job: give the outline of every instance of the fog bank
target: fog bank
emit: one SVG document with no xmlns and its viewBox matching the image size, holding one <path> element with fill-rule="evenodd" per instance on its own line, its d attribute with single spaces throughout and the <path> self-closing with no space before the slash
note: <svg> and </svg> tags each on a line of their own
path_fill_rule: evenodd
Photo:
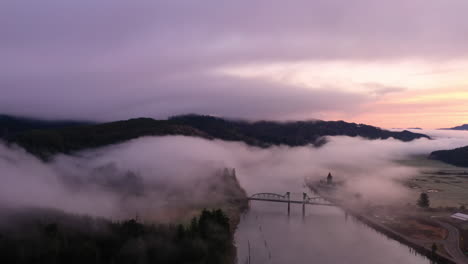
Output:
<svg viewBox="0 0 468 264">
<path fill-rule="evenodd" d="M 318 180 L 332 172 L 336 180 L 346 180 L 346 191 L 362 193 L 364 198 L 377 202 L 399 202 L 408 195 L 408 191 L 397 182 L 418 173 L 417 169 L 399 164 L 395 160 L 406 159 L 412 155 L 425 155 L 435 150 L 452 148 L 467 145 L 468 132 L 450 131 L 422 131 L 432 136 L 434 140 L 420 139 L 409 142 L 402 142 L 394 139 L 382 140 L 369 140 L 347 137 L 329 137 L 329 143 L 320 148 L 276 146 L 265 149 L 248 146 L 242 143 L 177 136 L 161 137 L 146 137 L 99 149 L 80 152 L 75 155 L 58 155 L 50 163 L 45 163 L 18 147 L 0 144 L 0 204 L 16 207 L 40 207 L 61 209 L 67 212 L 114 218 L 131 217 L 137 214 L 149 219 L 161 219 L 163 214 L 170 215 L 172 210 L 202 206 L 207 202 L 214 204 L 223 200 L 223 196 L 232 191 L 222 182 L 221 171 L 225 168 L 235 168 L 240 185 L 250 194 L 257 192 L 276 192 L 280 193 L 300 191 L 305 179 Z"/>
</svg>

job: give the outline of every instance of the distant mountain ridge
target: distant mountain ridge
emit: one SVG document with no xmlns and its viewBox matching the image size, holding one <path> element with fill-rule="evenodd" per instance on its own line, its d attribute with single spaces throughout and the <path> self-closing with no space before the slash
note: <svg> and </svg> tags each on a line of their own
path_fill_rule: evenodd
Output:
<svg viewBox="0 0 468 264">
<path fill-rule="evenodd" d="M 290 146 L 301 146 L 311 144 L 318 146 L 324 143 L 323 136 L 349 136 L 353 137 L 360 136 L 369 139 L 387 139 L 391 137 L 403 141 L 410 141 L 419 138 L 430 138 L 429 136 L 408 131 L 397 132 L 385 130 L 376 127 L 363 124 L 349 123 L 342 121 L 321 121 L 323 120 L 284 122 L 262 121 L 253 122 L 228 120 L 216 117 L 196 115 L 183 115 L 170 118 L 169 120 L 196 128 L 207 133 L 215 138 L 219 138 L 225 140 L 240 140 L 252 145 L 257 145 L 264 146 L 284 144 Z"/>
<path fill-rule="evenodd" d="M 19 133 L 35 129 L 50 129 L 66 127 L 73 127 L 93 124 L 92 122 L 80 121 L 56 120 L 53 121 L 22 117 L 8 115 L 4 115 L 0 114 L 0 139 L 7 139 L 14 136 Z"/>
<path fill-rule="evenodd" d="M 18 131 L 8 137 L 4 137 L 9 143 L 16 143 L 35 155 L 45 159 L 57 153 L 72 153 L 79 150 L 95 148 L 118 143 L 144 136 L 184 135 L 209 139 L 219 139 L 229 141 L 240 141 L 252 146 L 265 147 L 276 145 L 301 146 L 308 145 L 320 146 L 326 143 L 324 136 L 349 136 L 354 137 L 358 136 L 369 139 L 387 139 L 391 137 L 403 141 L 409 141 L 420 138 L 431 138 L 426 135 L 405 131 L 400 132 L 390 131 L 363 124 L 348 123 L 343 121 L 299 121 L 282 123 L 269 121 L 250 122 L 229 120 L 217 117 L 198 115 L 193 114 L 172 117 L 167 120 L 156 120 L 149 118 L 141 118 L 98 124 L 86 124 L 80 125 L 74 122 L 62 124 L 56 127 L 49 127 L 39 128 L 33 125 L 29 130 L 25 128 Z M 7 123 L 0 124 L 0 129 L 11 130 Z"/>
<path fill-rule="evenodd" d="M 468 146 L 463 147 L 449 150 L 441 150 L 432 152 L 429 157 L 431 159 L 439 160 L 456 166 L 464 167 L 468 167 Z"/>
<path fill-rule="evenodd" d="M 69 154 L 80 150 L 96 148 L 123 142 L 129 140 L 144 136 L 182 135 L 206 138 L 210 139 L 210 136 L 194 128 L 178 124 L 165 120 L 154 120 L 150 118 L 138 118 L 134 119 L 106 123 L 80 126 L 66 127 L 55 129 L 47 129 L 26 131 L 18 134 L 13 138 L 8 141 L 15 143 L 21 146 L 31 153 L 43 159 L 46 159 L 57 153 L 65 153 Z"/>
<path fill-rule="evenodd" d="M 463 124 L 463 125 L 450 128 L 443 128 L 440 130 L 468 130 L 468 124 Z"/>
</svg>

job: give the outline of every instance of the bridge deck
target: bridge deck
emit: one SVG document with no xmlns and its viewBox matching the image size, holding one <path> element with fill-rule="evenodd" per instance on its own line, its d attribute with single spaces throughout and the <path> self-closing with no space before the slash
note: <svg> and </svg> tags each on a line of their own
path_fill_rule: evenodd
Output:
<svg viewBox="0 0 468 264">
<path fill-rule="evenodd" d="M 275 202 L 286 203 L 303 204 L 304 202 L 302 200 L 281 200 L 277 199 L 259 198 L 254 198 L 250 197 L 252 198 L 248 198 L 248 200 L 264 201 Z M 315 205 L 332 206 L 336 206 L 333 204 L 313 202 L 305 202 L 306 203 L 304 204 Z"/>
</svg>

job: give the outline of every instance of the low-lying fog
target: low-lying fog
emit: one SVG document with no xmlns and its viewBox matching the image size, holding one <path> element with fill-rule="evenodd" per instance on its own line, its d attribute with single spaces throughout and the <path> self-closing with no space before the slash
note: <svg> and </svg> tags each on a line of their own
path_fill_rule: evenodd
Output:
<svg viewBox="0 0 468 264">
<path fill-rule="evenodd" d="M 81 152 L 73 156 L 58 155 L 50 163 L 45 163 L 18 147 L 8 147 L 0 142 L 0 205 L 11 207 L 35 207 L 56 208 L 68 212 L 116 218 L 134 216 L 136 212 L 145 215 L 156 215 L 165 204 L 201 201 L 209 199 L 203 184 L 215 180 L 216 171 L 225 168 L 235 168 L 241 185 L 250 194 L 256 192 L 278 192 L 282 193 L 303 185 L 305 178 L 318 179 L 325 177 L 330 171 L 339 180 L 348 180 L 346 185 L 349 191 L 362 193 L 363 197 L 377 201 L 390 202 L 405 198 L 409 192 L 396 182 L 417 173 L 417 168 L 405 166 L 394 162 L 394 160 L 405 159 L 412 155 L 426 155 L 435 150 L 453 148 L 468 145 L 468 132 L 458 131 L 417 131 L 432 136 L 433 140 L 421 139 L 406 143 L 394 139 L 384 140 L 366 140 L 361 138 L 341 137 L 329 137 L 329 143 L 320 148 L 279 146 L 266 149 L 251 147 L 239 142 L 210 141 L 204 139 L 178 136 L 158 137 L 144 137 L 113 146 Z"/>
</svg>

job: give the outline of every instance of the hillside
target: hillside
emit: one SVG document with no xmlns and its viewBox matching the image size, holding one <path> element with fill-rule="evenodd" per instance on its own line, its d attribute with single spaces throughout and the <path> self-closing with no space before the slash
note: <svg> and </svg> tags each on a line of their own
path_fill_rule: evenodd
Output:
<svg viewBox="0 0 468 264">
<path fill-rule="evenodd" d="M 144 136 L 182 135 L 206 138 L 211 139 L 215 138 L 230 141 L 241 141 L 253 146 L 266 147 L 273 145 L 303 146 L 311 144 L 315 146 L 320 146 L 326 143 L 322 136 L 359 136 L 370 139 L 386 139 L 391 137 L 404 141 L 409 141 L 419 138 L 430 138 L 425 135 L 407 131 L 397 132 L 390 131 L 367 125 L 351 123 L 347 123 L 343 121 L 302 121 L 282 123 L 267 121 L 252 122 L 228 120 L 209 116 L 191 115 L 173 117 L 167 120 L 156 120 L 148 118 L 142 118 L 99 124 L 93 124 L 60 128 L 36 129 L 19 132 L 7 140 L 16 143 L 32 153 L 44 159 L 56 153 L 70 153 L 84 149 L 99 147 L 117 143 Z"/>
<path fill-rule="evenodd" d="M 155 120 L 148 118 L 140 118 L 120 121 L 101 124 L 55 129 L 32 130 L 17 134 L 10 142 L 17 143 L 31 153 L 45 159 L 54 154 L 59 153 L 69 153 L 80 150 L 105 146 L 144 136 L 157 135 L 155 136 L 172 135 L 180 135 L 210 138 L 208 135 L 196 129 L 164 120 Z"/>
<path fill-rule="evenodd" d="M 53 129 L 67 127 L 73 127 L 94 124 L 89 122 L 75 121 L 68 121 L 64 120 L 52 121 L 21 117 L 0 114 L 0 139 L 7 139 L 14 136 L 19 133 L 35 129 Z"/>
<path fill-rule="evenodd" d="M 468 130 L 468 124 L 463 124 L 463 125 L 450 128 L 442 129 L 445 130 Z"/>
<path fill-rule="evenodd" d="M 410 141 L 419 138 L 429 138 L 427 135 L 415 133 L 408 131 L 394 132 L 363 124 L 348 123 L 343 121 L 299 121 L 282 123 L 267 121 L 251 122 L 226 120 L 221 118 L 208 116 L 192 115 L 187 115 L 183 116 L 176 116 L 169 120 L 196 128 L 216 138 L 227 140 L 238 140 L 246 142 L 252 145 L 256 145 L 265 146 L 282 144 L 292 146 L 300 146 L 310 144 L 318 146 L 325 143 L 322 138 L 324 136 L 349 136 L 353 137 L 360 136 L 369 139 L 387 139 L 391 137 L 403 141 Z"/>
<path fill-rule="evenodd" d="M 429 157 L 431 159 L 439 160 L 456 166 L 464 167 L 468 167 L 468 146 L 463 147 L 450 150 L 441 150 L 432 152 Z"/>
<path fill-rule="evenodd" d="M 226 168 L 218 171 L 194 185 L 187 184 L 182 188 L 180 184 L 160 186 L 146 185 L 146 188 L 169 188 L 170 192 L 160 192 L 167 194 L 164 205 L 153 207 L 152 213 L 144 215 L 141 222 L 137 214 L 136 218 L 117 222 L 115 218 L 94 217 L 73 212 L 74 207 L 68 207 L 66 212 L 53 208 L 21 206 L 11 206 L 0 200 L 0 263 L 116 263 L 191 263 L 195 264 L 220 263 L 235 263 L 235 253 L 234 234 L 242 213 L 248 208 L 246 192 L 240 185 L 234 171 Z M 121 205 L 122 211 L 129 208 L 121 204 L 128 198 L 140 198 L 146 194 L 136 194 L 126 193 L 114 188 L 114 194 L 121 195 L 115 202 Z M 96 191 L 101 187 L 110 185 L 97 182 L 90 187 Z M 106 174 L 101 169 L 93 178 L 97 179 Z M 129 214 L 134 215 L 138 210 L 131 206 Z M 147 190 L 154 193 L 160 189 Z"/>
<path fill-rule="evenodd" d="M 154 224 L 133 219 L 118 222 L 102 218 L 95 218 L 66 213 L 57 210 L 29 208 L 19 209 L 2 210 L 2 216 L 8 217 L 12 222 L 0 222 L 0 263 L 66 263 L 75 264 L 92 263 L 96 264 L 105 263 L 125 264 L 130 263 L 190 263 L 197 264 L 234 263 L 236 249 L 234 243 L 234 237 L 228 216 L 222 210 L 204 210 L 188 224 Z"/>
</svg>

